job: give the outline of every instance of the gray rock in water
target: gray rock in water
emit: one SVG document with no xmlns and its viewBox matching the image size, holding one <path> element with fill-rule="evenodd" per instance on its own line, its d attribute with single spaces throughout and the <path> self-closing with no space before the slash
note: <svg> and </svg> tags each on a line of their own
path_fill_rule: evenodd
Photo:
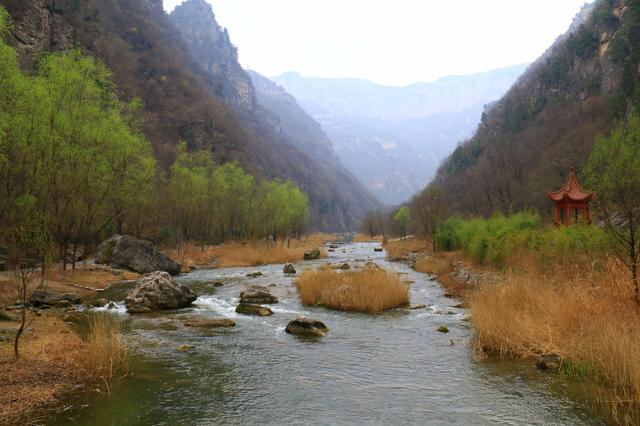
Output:
<svg viewBox="0 0 640 426">
<path fill-rule="evenodd" d="M 449 330 L 447 326 L 440 326 L 435 330 L 441 333 L 449 333 Z"/>
<path fill-rule="evenodd" d="M 89 302 L 88 303 L 89 306 L 97 308 L 103 307 L 109 304 L 109 301 L 106 299 L 99 298 L 101 299 L 95 299 Z"/>
<path fill-rule="evenodd" d="M 250 304 L 240 303 L 236 308 L 236 312 L 242 314 L 248 315 L 267 316 L 273 315 L 273 311 L 266 307 L 254 304 Z"/>
<path fill-rule="evenodd" d="M 382 252 L 383 250 L 383 248 L 381 247 L 376 247 L 375 249 L 374 247 L 374 252 Z"/>
<path fill-rule="evenodd" d="M 82 298 L 79 294 L 75 293 L 56 293 L 51 291 L 45 290 L 37 290 L 30 296 L 29 303 L 34 306 L 39 307 L 45 305 L 56 305 L 62 301 L 66 301 L 72 304 L 78 304 L 82 303 Z"/>
<path fill-rule="evenodd" d="M 290 275 L 296 274 L 297 271 L 296 271 L 295 267 L 291 264 L 286 264 L 283 269 L 283 272 L 286 274 L 292 274 Z"/>
<path fill-rule="evenodd" d="M 279 302 L 277 298 L 271 294 L 270 294 L 269 290 L 264 287 L 258 286 L 254 286 L 240 293 L 240 303 L 251 304 L 274 304 Z"/>
<path fill-rule="evenodd" d="M 320 254 L 321 256 L 320 250 L 316 248 L 317 249 L 307 252 L 304 253 L 303 258 L 306 261 L 311 260 L 315 260 L 320 259 Z"/>
<path fill-rule="evenodd" d="M 307 318 L 298 318 L 289 322 L 285 330 L 287 333 L 292 334 L 303 336 L 314 337 L 321 337 L 325 336 L 329 332 L 329 328 L 322 322 L 320 321 Z"/>
<path fill-rule="evenodd" d="M 237 324 L 233 320 L 221 318 L 222 319 L 189 319 L 183 324 L 188 327 L 197 328 L 216 328 L 233 327 Z"/>
<path fill-rule="evenodd" d="M 547 354 L 549 355 L 544 355 L 539 358 L 536 365 L 539 369 L 546 370 L 550 370 L 557 371 L 561 368 L 563 359 L 560 355 L 554 354 Z"/>
<path fill-rule="evenodd" d="M 131 270 L 143 274 L 158 271 L 167 272 L 172 275 L 176 275 L 180 273 L 181 269 L 181 265 L 165 255 L 156 250 L 151 242 L 140 240 L 130 236 L 122 235 L 115 235 L 99 245 L 95 263 L 98 264 L 107 264 L 114 268 L 122 268 Z"/>
<path fill-rule="evenodd" d="M 178 283 L 166 272 L 157 271 L 150 274 L 146 275 L 139 279 L 136 286 L 125 299 L 125 304 L 129 313 L 143 313 L 140 308 L 145 308 L 151 311 L 179 309 L 191 305 L 192 302 L 196 300 L 197 296 L 189 287 Z"/>
</svg>

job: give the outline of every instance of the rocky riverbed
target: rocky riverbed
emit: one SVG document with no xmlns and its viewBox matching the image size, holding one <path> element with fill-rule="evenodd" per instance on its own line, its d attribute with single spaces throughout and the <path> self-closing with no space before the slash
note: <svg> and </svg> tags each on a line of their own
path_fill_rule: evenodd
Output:
<svg viewBox="0 0 640 426">
<path fill-rule="evenodd" d="M 339 246 L 327 258 L 293 265 L 298 272 L 326 264 L 357 269 L 372 261 L 383 268 L 401 273 L 404 280 L 411 283 L 411 308 L 390 310 L 375 316 L 301 306 L 293 282 L 295 275 L 283 273 L 283 265 L 194 271 L 176 279 L 189 286 L 199 295 L 190 308 L 136 316 L 127 315 L 124 300 L 131 287 L 117 286 L 105 292 L 104 297 L 116 301 L 116 309 L 94 308 L 121 316 L 127 325 L 126 339 L 131 349 L 133 375 L 112 384 L 110 396 L 81 394 L 61 414 L 41 419 L 46 424 L 111 425 L 136 424 L 172 425 L 177 424 L 583 424 L 599 424 L 583 406 L 584 388 L 560 375 L 538 370 L 532 362 L 476 360 L 469 343 L 473 335 L 467 312 L 455 299 L 446 298 L 443 290 L 425 274 L 414 272 L 405 262 L 387 262 L 385 252 L 375 252 L 376 244 L 359 243 Z M 266 305 L 273 316 L 246 315 L 235 311 L 242 293 L 256 286 L 266 289 L 279 302 Z M 303 316 L 324 324 L 294 323 L 300 329 L 315 326 L 319 331 L 302 336 L 285 332 L 288 323 Z M 449 333 L 438 332 L 445 327 Z"/>
</svg>

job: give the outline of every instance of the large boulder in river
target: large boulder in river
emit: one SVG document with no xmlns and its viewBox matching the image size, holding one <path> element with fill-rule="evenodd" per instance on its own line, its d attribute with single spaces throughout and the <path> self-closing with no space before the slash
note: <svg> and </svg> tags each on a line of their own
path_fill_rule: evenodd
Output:
<svg viewBox="0 0 640 426">
<path fill-rule="evenodd" d="M 297 272 L 293 264 L 286 264 L 283 269 L 283 272 L 284 274 L 293 275 Z"/>
<path fill-rule="evenodd" d="M 329 329 L 324 323 L 320 321 L 307 318 L 298 318 L 289 322 L 285 330 L 287 333 L 292 334 L 303 336 L 312 337 L 322 337 L 326 335 L 329 331 Z"/>
<path fill-rule="evenodd" d="M 37 307 L 45 305 L 52 306 L 60 304 L 62 301 L 66 301 L 72 304 L 78 304 L 82 303 L 82 298 L 79 294 L 75 293 L 56 293 L 51 291 L 45 290 L 37 290 L 32 293 L 29 299 L 29 303 L 34 306 Z"/>
<path fill-rule="evenodd" d="M 277 298 L 270 293 L 269 290 L 264 287 L 258 286 L 253 286 L 240 293 L 240 303 L 251 304 L 275 304 L 279 302 Z"/>
<path fill-rule="evenodd" d="M 303 258 L 306 261 L 311 260 L 315 260 L 320 259 L 321 254 L 320 250 L 316 248 L 314 250 L 307 252 L 304 253 Z"/>
<path fill-rule="evenodd" d="M 236 306 L 236 312 L 242 314 L 246 315 L 267 316 L 273 315 L 273 311 L 267 307 L 255 304 L 250 304 L 242 303 Z"/>
<path fill-rule="evenodd" d="M 166 272 L 157 271 L 144 276 L 137 282 L 136 286 L 125 299 L 125 304 L 129 313 L 145 313 L 149 311 L 170 310 L 186 307 L 196 300 L 197 296 L 189 287 L 178 283 Z"/>
<path fill-rule="evenodd" d="M 114 268 L 127 269 L 143 274 L 158 271 L 166 272 L 172 275 L 176 275 L 180 273 L 182 266 L 172 259 L 156 250 L 151 242 L 138 239 L 125 235 L 115 235 L 99 245 L 95 263 L 98 264 L 107 264 Z"/>
</svg>

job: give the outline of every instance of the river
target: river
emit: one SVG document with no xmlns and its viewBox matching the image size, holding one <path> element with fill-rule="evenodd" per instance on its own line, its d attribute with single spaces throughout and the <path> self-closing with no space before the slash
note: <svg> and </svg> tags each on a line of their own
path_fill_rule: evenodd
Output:
<svg viewBox="0 0 640 426">
<path fill-rule="evenodd" d="M 581 402 L 582 386 L 560 375 L 538 371 L 531 362 L 495 360 L 476 360 L 470 344 L 473 330 L 466 311 L 455 307 L 460 301 L 446 298 L 440 286 L 426 275 L 415 272 L 405 264 L 385 261 L 386 253 L 374 253 L 375 243 L 344 244 L 326 259 L 295 265 L 299 270 L 324 264 L 349 262 L 353 267 L 371 260 L 383 268 L 401 273 L 411 282 L 411 303 L 428 305 L 424 310 L 391 310 L 376 316 L 305 307 L 299 303 L 292 278 L 282 274 L 282 265 L 197 271 L 180 277 L 180 281 L 190 284 L 200 295 L 193 308 L 145 317 L 128 317 L 121 306 L 118 312 L 127 322 L 126 340 L 131 350 L 132 376 L 112 383 L 110 395 L 85 393 L 71 401 L 64 412 L 42 419 L 43 423 L 53 425 L 213 425 L 242 424 L 350 425 L 354 424 L 507 425 L 601 424 Z M 248 284 L 272 285 L 272 292 L 280 298 L 280 304 L 270 306 L 276 314 L 264 318 L 239 315 L 234 312 L 240 292 Z M 308 316 L 325 322 L 332 331 L 320 340 L 301 339 L 283 332 L 287 322 L 298 316 Z M 226 317 L 238 322 L 235 328 L 212 330 L 189 329 L 178 318 L 194 315 L 210 318 Z M 108 296 L 121 301 L 125 291 L 114 289 Z M 183 353 L 176 349 L 181 344 L 194 345 L 194 351 Z M 435 331 L 441 324 L 450 328 L 447 335 Z M 250 279 L 246 274 L 261 271 L 262 277 Z M 213 287 L 212 281 L 224 282 L 224 287 Z"/>
</svg>

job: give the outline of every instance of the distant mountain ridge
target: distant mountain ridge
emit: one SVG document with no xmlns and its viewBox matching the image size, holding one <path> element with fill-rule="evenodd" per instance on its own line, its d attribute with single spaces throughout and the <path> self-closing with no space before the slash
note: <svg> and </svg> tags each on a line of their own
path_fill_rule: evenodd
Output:
<svg viewBox="0 0 640 426">
<path fill-rule="evenodd" d="M 526 69 L 525 64 L 467 76 L 449 76 L 430 83 L 417 83 L 403 87 L 382 86 L 365 80 L 308 78 L 295 73 L 286 73 L 271 80 L 293 95 L 306 112 L 321 124 L 343 164 L 381 200 L 388 204 L 398 204 L 407 200 L 431 180 L 440 164 L 455 148 L 458 143 L 470 137 L 479 123 L 486 104 L 493 102 L 500 98 Z"/>
</svg>

